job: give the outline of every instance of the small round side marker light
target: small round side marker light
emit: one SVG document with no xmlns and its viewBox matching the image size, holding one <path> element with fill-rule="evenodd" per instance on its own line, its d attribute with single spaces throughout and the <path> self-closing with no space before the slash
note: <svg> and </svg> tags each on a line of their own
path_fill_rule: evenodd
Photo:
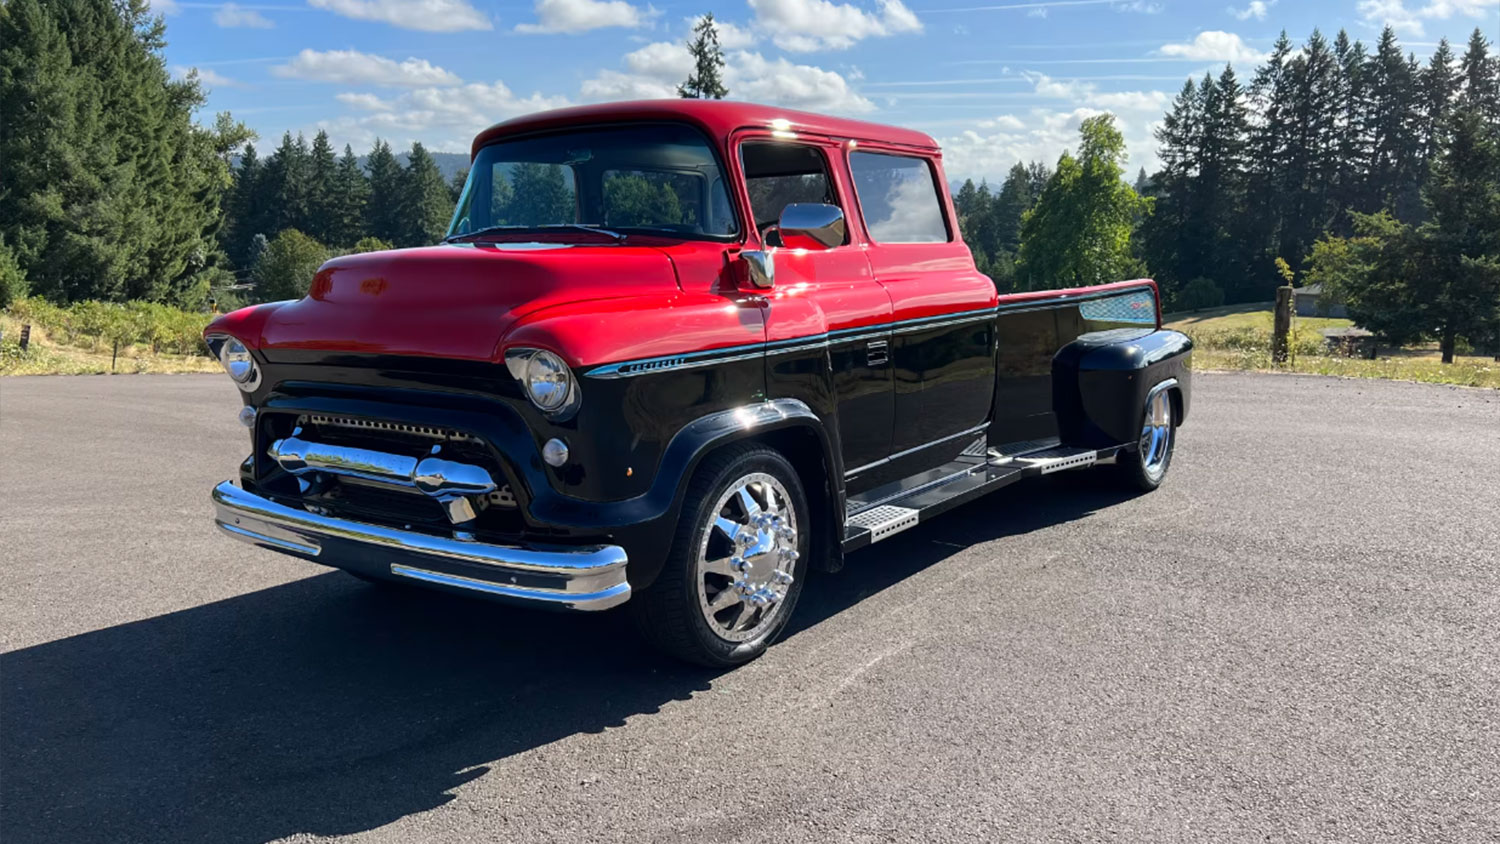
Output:
<svg viewBox="0 0 1500 844">
<path fill-rule="evenodd" d="M 257 412 L 255 408 L 245 404 L 238 413 L 238 421 L 247 428 L 253 428 L 257 417 Z"/>
<path fill-rule="evenodd" d="M 562 467 L 569 459 L 569 448 L 561 439 L 554 438 L 548 440 L 542 447 L 542 459 L 549 465 L 555 467 Z"/>
</svg>

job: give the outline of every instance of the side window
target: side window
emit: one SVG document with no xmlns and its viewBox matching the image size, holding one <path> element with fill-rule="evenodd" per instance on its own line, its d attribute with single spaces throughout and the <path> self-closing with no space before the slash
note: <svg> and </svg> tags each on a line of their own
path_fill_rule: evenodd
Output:
<svg viewBox="0 0 1500 844">
<path fill-rule="evenodd" d="M 931 167 L 925 159 L 880 153 L 854 152 L 850 154 L 850 167 L 866 226 L 873 240 L 882 243 L 927 243 L 948 242 L 950 238 Z"/>
<path fill-rule="evenodd" d="M 824 154 L 816 147 L 780 142 L 751 142 L 741 145 L 740 153 L 755 224 L 763 234 L 778 222 L 785 206 L 795 203 L 823 203 L 839 206 Z"/>
</svg>

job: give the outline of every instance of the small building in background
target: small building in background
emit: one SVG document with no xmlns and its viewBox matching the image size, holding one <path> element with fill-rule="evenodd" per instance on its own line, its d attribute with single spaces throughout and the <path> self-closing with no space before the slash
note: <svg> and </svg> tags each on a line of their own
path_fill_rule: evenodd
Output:
<svg viewBox="0 0 1500 844">
<path fill-rule="evenodd" d="M 1323 284 L 1315 283 L 1293 290 L 1295 311 L 1298 316 L 1313 317 L 1347 318 L 1347 313 L 1344 303 L 1323 292 Z"/>
</svg>

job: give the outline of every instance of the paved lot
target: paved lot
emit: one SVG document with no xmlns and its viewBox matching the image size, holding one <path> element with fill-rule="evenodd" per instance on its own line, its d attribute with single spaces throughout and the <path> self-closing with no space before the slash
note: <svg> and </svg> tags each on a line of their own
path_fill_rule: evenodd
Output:
<svg viewBox="0 0 1500 844">
<path fill-rule="evenodd" d="M 209 524 L 208 486 L 232 473 L 245 448 L 233 387 L 217 375 L 0 380 L 0 752 L 0 841 L 259 841 L 332 835 L 367 841 L 1322 840 L 1497 840 L 1500 815 L 1500 393 L 1416 385 L 1249 375 L 1204 375 L 1166 488 L 1127 499 L 1080 474 L 1019 485 L 854 556 L 846 572 L 811 582 L 789 636 L 760 661 L 728 674 L 680 668 L 643 651 L 620 618 L 538 615 L 422 593 L 403 596 L 218 537 Z"/>
</svg>

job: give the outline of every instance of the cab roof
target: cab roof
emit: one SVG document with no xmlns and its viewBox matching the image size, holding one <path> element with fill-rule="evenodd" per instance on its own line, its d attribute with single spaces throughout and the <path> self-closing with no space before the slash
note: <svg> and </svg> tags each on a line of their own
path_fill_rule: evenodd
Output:
<svg viewBox="0 0 1500 844">
<path fill-rule="evenodd" d="M 930 136 L 917 131 L 868 122 L 827 116 L 773 106 L 733 101 L 702 99 L 659 99 L 596 104 L 533 113 L 499 123 L 479 133 L 473 142 L 471 154 L 502 136 L 590 124 L 642 121 L 679 121 L 695 125 L 717 140 L 740 128 L 764 128 L 902 145 L 936 154 L 939 146 Z"/>
</svg>

